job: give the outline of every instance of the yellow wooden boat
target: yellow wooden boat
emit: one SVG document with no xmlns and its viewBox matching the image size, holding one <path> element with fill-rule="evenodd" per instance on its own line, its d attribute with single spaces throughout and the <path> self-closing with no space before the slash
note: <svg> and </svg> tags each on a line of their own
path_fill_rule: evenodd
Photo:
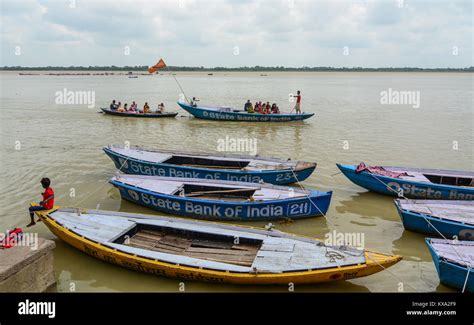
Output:
<svg viewBox="0 0 474 325">
<path fill-rule="evenodd" d="M 321 240 L 265 229 L 170 217 L 84 209 L 56 207 L 52 210 L 35 213 L 55 235 L 77 249 L 101 260 L 139 271 L 178 279 L 252 285 L 270 285 L 307 284 L 350 279 L 366 276 L 380 271 L 400 261 L 401 257 L 352 248 L 326 245 Z"/>
</svg>

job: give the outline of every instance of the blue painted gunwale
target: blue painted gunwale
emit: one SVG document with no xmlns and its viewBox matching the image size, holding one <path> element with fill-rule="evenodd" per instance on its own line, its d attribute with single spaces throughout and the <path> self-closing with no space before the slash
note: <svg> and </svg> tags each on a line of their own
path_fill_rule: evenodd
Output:
<svg viewBox="0 0 474 325">
<path fill-rule="evenodd" d="M 442 219 L 434 215 L 422 214 L 418 212 L 402 209 L 397 198 L 394 202 L 405 229 L 416 232 L 430 235 L 438 237 L 441 237 L 438 231 L 446 238 L 454 238 L 454 236 L 463 240 L 474 240 L 474 225 L 464 223 L 453 220 Z"/>
<path fill-rule="evenodd" d="M 320 216 L 326 213 L 329 207 L 332 195 L 332 191 L 326 192 L 322 192 L 315 190 L 311 190 L 309 195 L 311 201 L 307 197 L 281 200 L 269 200 L 262 202 L 257 201 L 251 202 L 246 201 L 237 203 L 218 200 L 199 199 L 159 193 L 127 184 L 111 179 L 110 183 L 120 191 L 122 199 L 159 211 L 175 215 L 194 218 L 213 220 L 238 221 L 264 221 L 286 219 L 299 219 Z M 209 207 L 217 206 L 223 209 L 230 208 L 242 207 L 242 212 L 234 217 L 204 215 L 186 212 L 185 207 L 186 201 L 196 206 Z M 250 217 L 247 214 L 248 207 L 261 209 L 267 207 L 273 207 L 282 207 L 283 211 L 286 211 L 285 215 L 277 217 L 268 216 Z M 156 199 L 167 200 L 171 202 L 178 202 L 180 206 L 179 211 L 163 208 L 150 204 L 145 203 L 141 198 L 142 193 L 148 196 Z M 308 213 L 290 215 L 287 210 L 293 207 L 301 207 L 305 204 L 309 209 Z M 129 190 L 140 193 L 138 199 L 131 196 Z M 316 208 L 311 202 L 312 201 L 318 208 Z"/>
<path fill-rule="evenodd" d="M 431 238 L 426 238 L 425 241 L 429 249 L 431 256 L 439 277 L 441 283 L 447 286 L 461 291 L 464 286 L 465 280 L 467 275 L 468 269 L 467 267 L 441 258 L 434 248 L 431 243 Z M 465 291 L 469 292 L 474 292 L 474 270 L 473 271 L 471 268 Z"/>
<path fill-rule="evenodd" d="M 216 108 L 197 106 L 191 106 L 190 104 L 179 101 L 176 103 L 182 108 L 195 117 L 200 119 L 222 121 L 251 122 L 284 122 L 301 121 L 312 117 L 315 113 L 289 114 L 270 114 L 248 113 L 241 111 L 226 112 L 217 111 Z"/>
<path fill-rule="evenodd" d="M 174 171 L 174 174 L 183 173 L 182 177 L 188 177 L 189 174 L 194 178 L 240 181 L 256 183 L 263 181 L 270 184 L 283 185 L 305 180 L 314 172 L 316 165 L 304 169 L 291 171 L 291 169 L 281 170 L 245 171 L 239 171 L 216 169 L 194 167 L 182 166 L 174 164 L 160 163 L 150 162 L 120 154 L 104 146 L 103 150 L 112 160 L 117 169 L 127 174 L 155 176 L 176 177 L 176 175 L 172 175 L 171 171 Z M 132 169 L 129 164 L 124 164 L 123 161 L 132 162 L 138 165 L 139 172 Z M 144 170 L 150 170 L 149 174 L 144 173 L 139 171 Z M 159 174 L 157 169 L 161 169 Z"/>
<path fill-rule="evenodd" d="M 365 171 L 360 173 L 355 173 L 356 167 L 355 165 L 350 165 L 336 164 L 337 166 L 345 176 L 355 184 L 372 191 L 391 196 L 398 196 L 396 192 L 398 188 L 402 188 L 404 197 L 416 199 L 431 199 L 454 200 L 474 200 L 474 188 L 470 188 L 455 186 L 432 183 L 411 181 L 407 180 L 372 174 Z M 394 191 L 387 189 L 387 185 L 391 185 L 391 187 Z M 426 191 L 432 191 L 437 193 L 429 193 Z M 407 168 L 407 170 L 415 170 L 412 168 Z M 432 171 L 427 169 L 426 171 Z"/>
</svg>

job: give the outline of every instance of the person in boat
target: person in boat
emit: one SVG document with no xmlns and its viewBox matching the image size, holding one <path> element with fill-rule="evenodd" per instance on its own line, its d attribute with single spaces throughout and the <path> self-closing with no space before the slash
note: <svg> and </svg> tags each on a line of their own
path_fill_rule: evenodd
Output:
<svg viewBox="0 0 474 325">
<path fill-rule="evenodd" d="M 197 102 L 200 100 L 195 97 L 193 97 L 190 103 L 192 105 L 190 106 L 197 107 Z"/>
<path fill-rule="evenodd" d="M 253 114 L 251 113 L 255 113 L 254 108 L 250 102 L 249 105 L 247 109 L 247 112 Z"/>
<path fill-rule="evenodd" d="M 250 101 L 251 100 L 247 100 L 247 101 L 244 105 L 244 111 L 248 112 L 248 110 L 249 106 L 250 106 L 252 105 Z"/>
<path fill-rule="evenodd" d="M 145 102 L 143 109 L 143 113 L 147 114 L 148 113 L 150 112 L 150 108 L 147 102 Z"/>
<path fill-rule="evenodd" d="M 265 106 L 265 114 L 271 114 L 271 106 L 269 102 L 267 101 L 266 105 Z"/>
<path fill-rule="evenodd" d="M 262 114 L 262 102 L 260 101 L 256 104 L 255 108 L 255 112 L 261 114 Z"/>
<path fill-rule="evenodd" d="M 117 106 L 116 104 L 116 109 L 114 110 L 121 111 L 122 107 L 121 102 L 118 102 Z"/>
<path fill-rule="evenodd" d="M 137 105 L 135 101 L 134 100 L 130 106 L 129 111 L 130 112 L 136 112 L 137 110 Z"/>
<path fill-rule="evenodd" d="M 280 112 L 278 107 L 275 102 L 274 104 L 273 102 L 271 109 L 271 113 L 274 114 L 279 114 Z"/>
<path fill-rule="evenodd" d="M 296 103 L 294 109 L 296 110 L 296 114 L 301 114 L 301 93 L 299 89 L 297 92 L 297 95 L 293 97 L 296 97 Z"/>
<path fill-rule="evenodd" d="M 117 108 L 116 100 L 113 100 L 109 107 L 111 111 L 112 110 L 116 110 Z"/>
<path fill-rule="evenodd" d="M 44 189 L 44 192 L 40 194 L 42 194 L 42 200 L 39 204 L 38 206 L 30 206 L 29 209 L 30 218 L 31 220 L 27 227 L 30 227 L 36 224 L 34 220 L 34 212 L 37 211 L 49 210 L 53 208 L 54 204 L 54 191 L 50 186 L 51 182 L 49 178 L 42 178 L 41 180 L 41 184 Z"/>
<path fill-rule="evenodd" d="M 163 103 L 160 103 L 157 108 L 157 111 L 155 112 L 159 113 L 163 113 L 165 109 L 165 107 Z"/>
<path fill-rule="evenodd" d="M 117 110 L 117 112 L 126 112 L 127 110 L 127 104 L 125 104 L 122 108 L 121 104 L 120 106 Z"/>
</svg>

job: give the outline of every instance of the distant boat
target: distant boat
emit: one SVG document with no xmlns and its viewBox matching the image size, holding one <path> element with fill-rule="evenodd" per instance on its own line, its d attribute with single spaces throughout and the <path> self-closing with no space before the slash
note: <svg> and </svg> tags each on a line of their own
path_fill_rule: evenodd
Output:
<svg viewBox="0 0 474 325">
<path fill-rule="evenodd" d="M 330 246 L 319 240 L 273 230 L 161 216 L 86 209 L 56 207 L 52 210 L 36 212 L 38 216 L 53 234 L 75 248 L 99 260 L 144 273 L 186 280 L 247 285 L 266 285 L 311 284 L 364 277 L 384 270 L 400 261 L 403 257 L 396 255 L 389 255 L 343 246 Z"/>
<path fill-rule="evenodd" d="M 436 200 L 404 200 L 398 199 L 394 201 L 405 228 L 405 229 L 438 237 L 454 238 L 455 235 L 458 239 L 474 240 L 474 201 Z"/>
<path fill-rule="evenodd" d="M 229 121 L 254 122 L 284 122 L 301 121 L 312 117 L 315 113 L 290 114 L 288 113 L 270 114 L 248 113 L 244 111 L 229 107 L 215 107 L 193 106 L 187 103 L 178 100 L 178 105 L 196 118 L 208 120 Z"/>
<path fill-rule="evenodd" d="M 127 147 L 119 145 L 110 145 L 102 149 L 111 158 L 117 168 L 124 173 L 155 176 L 186 177 L 249 182 L 263 182 L 282 185 L 304 180 L 312 174 L 316 167 L 316 163 L 293 160 L 287 160 L 265 157 L 245 155 L 228 155 L 216 153 L 203 153 L 181 152 L 165 150 L 154 150 L 135 147 Z"/>
<path fill-rule="evenodd" d="M 403 167 L 369 167 L 369 169 L 374 169 L 374 171 L 363 169 L 360 172 L 357 165 L 347 165 L 337 164 L 337 166 L 347 178 L 356 184 L 369 190 L 388 195 L 395 196 L 402 194 L 405 198 L 426 199 L 451 200 L 474 200 L 474 172 L 450 170 L 426 169 Z"/>
<path fill-rule="evenodd" d="M 138 78 L 138 76 L 128 76 L 128 78 Z"/>
<path fill-rule="evenodd" d="M 208 73 L 209 76 L 212 76 L 214 74 L 212 73 Z"/>
<path fill-rule="evenodd" d="M 438 274 L 441 283 L 449 287 L 455 288 L 457 291 L 474 293 L 474 241 L 447 240 L 443 239 L 435 239 L 427 238 L 426 241 Z"/>
<path fill-rule="evenodd" d="M 179 178 L 133 175 L 116 175 L 109 182 L 118 189 L 123 199 L 163 212 L 187 217 L 200 218 L 212 220 L 241 220 L 248 221 L 265 220 L 298 219 L 323 215 L 327 212 L 331 200 L 332 192 L 323 192 L 298 188 L 266 184 L 185 178 Z"/>
<path fill-rule="evenodd" d="M 126 117 L 143 118 L 159 118 L 174 117 L 179 114 L 176 112 L 154 113 L 144 113 L 120 112 L 116 110 L 113 110 L 105 108 L 100 108 L 103 112 L 103 113 L 111 115 Z"/>
</svg>

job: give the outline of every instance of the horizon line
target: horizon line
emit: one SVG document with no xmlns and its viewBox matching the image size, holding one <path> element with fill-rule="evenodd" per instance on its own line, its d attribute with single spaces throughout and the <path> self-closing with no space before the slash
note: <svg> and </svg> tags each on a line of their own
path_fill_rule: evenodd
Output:
<svg viewBox="0 0 474 325">
<path fill-rule="evenodd" d="M 361 66 L 345 67 L 317 66 L 288 67 L 282 66 L 264 66 L 257 65 L 253 66 L 228 67 L 220 66 L 211 67 L 197 66 L 166 66 L 166 70 L 181 71 L 179 70 L 198 71 L 230 71 L 234 70 L 249 71 L 296 71 L 300 70 L 329 71 L 339 71 L 356 70 L 361 71 L 366 70 L 370 71 L 391 70 L 400 70 L 404 71 L 408 70 L 417 71 L 470 71 L 474 72 L 474 66 L 466 67 L 456 67 L 458 68 L 448 67 L 425 68 L 417 67 L 359 67 Z M 146 65 L 136 65 L 132 66 L 128 65 L 122 66 L 111 65 L 105 66 L 87 66 L 83 65 L 77 66 L 49 66 L 4 66 L 0 67 L 0 71 L 31 70 L 52 70 L 56 69 L 63 70 L 117 70 L 145 71 L 150 67 Z"/>
</svg>

